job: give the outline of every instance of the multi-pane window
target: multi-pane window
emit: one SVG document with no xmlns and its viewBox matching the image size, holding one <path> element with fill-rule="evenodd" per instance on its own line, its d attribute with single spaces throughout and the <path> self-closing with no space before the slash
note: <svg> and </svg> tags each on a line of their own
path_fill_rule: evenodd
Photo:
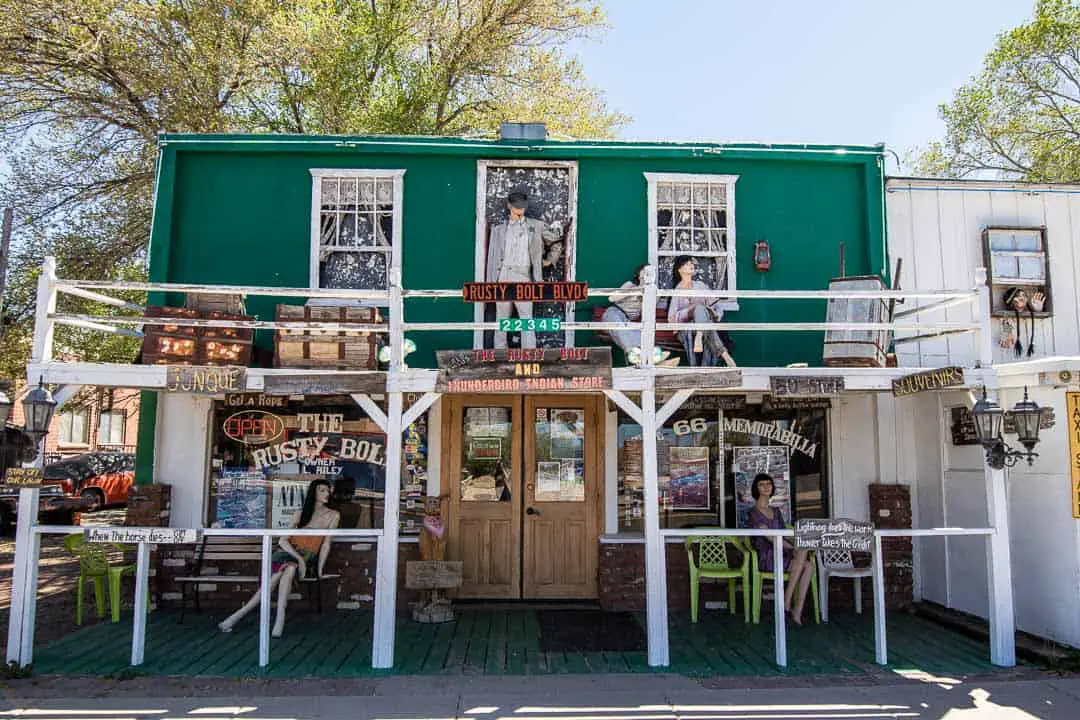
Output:
<svg viewBox="0 0 1080 720">
<path fill-rule="evenodd" d="M 125 437 L 126 417 L 126 413 L 121 411 L 104 411 L 100 413 L 98 433 L 98 445 L 123 445 Z"/>
<path fill-rule="evenodd" d="M 89 443 L 89 431 L 88 414 L 86 408 L 78 408 L 61 412 L 59 418 L 59 443 L 85 445 Z"/>
<path fill-rule="evenodd" d="M 990 271 L 990 283 L 992 287 L 993 311 L 1006 314 L 1010 310 L 1004 306 L 1005 295 L 1011 287 L 1017 287 L 1025 291 L 1029 299 L 1036 293 L 1044 295 L 1045 301 L 1041 310 L 1050 311 L 1048 261 L 1045 228 L 1033 227 L 987 227 L 983 234 L 985 252 Z"/>
<path fill-rule="evenodd" d="M 656 173 L 645 173 L 649 184 L 650 242 L 650 262 L 657 267 L 659 287 L 670 288 L 673 284 L 673 265 L 676 258 L 683 255 L 691 256 L 696 262 L 695 279 L 716 290 L 735 288 L 735 248 L 734 193 L 735 176 Z M 733 301 L 724 305 L 730 308 L 738 307 Z"/>
<path fill-rule="evenodd" d="M 401 229 L 401 186 L 403 170 L 313 170 L 313 246 L 311 287 L 383 290 L 388 286 L 388 269 L 396 265 Z"/>
</svg>

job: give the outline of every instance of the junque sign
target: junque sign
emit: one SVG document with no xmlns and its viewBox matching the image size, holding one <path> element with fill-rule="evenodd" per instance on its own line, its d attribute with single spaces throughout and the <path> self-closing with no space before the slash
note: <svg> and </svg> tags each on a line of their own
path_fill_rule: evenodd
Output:
<svg viewBox="0 0 1080 720">
<path fill-rule="evenodd" d="M 241 392 L 246 386 L 246 369 L 242 367 L 215 366 L 171 365 L 166 367 L 166 380 L 165 391 L 172 393 L 216 394 Z"/>
<path fill-rule="evenodd" d="M 873 525 L 869 522 L 838 518 L 840 519 L 801 519 L 796 521 L 794 529 L 794 542 L 796 547 L 812 550 L 848 550 L 865 552 L 869 551 L 873 540 Z"/>
</svg>

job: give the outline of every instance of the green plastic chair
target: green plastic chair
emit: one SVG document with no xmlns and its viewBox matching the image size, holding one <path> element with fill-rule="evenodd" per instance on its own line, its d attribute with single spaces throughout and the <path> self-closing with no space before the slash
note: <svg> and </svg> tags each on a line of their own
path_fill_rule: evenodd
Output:
<svg viewBox="0 0 1080 720">
<path fill-rule="evenodd" d="M 135 565 L 110 565 L 106 552 L 107 544 L 93 543 L 86 543 L 82 534 L 71 534 L 64 539 L 64 547 L 68 552 L 79 560 L 80 572 L 77 588 L 76 624 L 81 626 L 83 617 L 84 586 L 87 580 L 93 581 L 97 615 L 100 619 L 105 617 L 105 608 L 106 580 L 108 583 L 108 594 L 111 606 L 111 620 L 115 623 L 120 621 L 121 578 L 126 574 L 135 572 Z M 148 589 L 148 610 L 149 608 L 149 587 Z M 122 550 L 124 546 L 116 546 Z"/>
<path fill-rule="evenodd" d="M 731 615 L 736 613 L 736 581 L 742 580 L 743 596 L 744 622 L 750 622 L 750 591 L 749 554 L 739 538 L 727 536 L 719 537 L 690 536 L 684 542 L 688 556 L 690 584 L 690 598 L 692 622 L 696 623 L 698 619 L 699 593 L 699 581 L 703 578 L 726 579 L 728 588 L 728 604 Z M 728 554 L 728 544 L 734 545 L 742 557 L 741 564 L 732 567 Z M 695 561 L 694 545 L 698 544 L 698 556 Z"/>
<path fill-rule="evenodd" d="M 746 542 L 752 559 L 751 563 L 753 603 L 752 611 L 754 624 L 759 624 L 763 586 L 765 581 L 775 581 L 775 573 L 759 570 L 759 559 L 757 551 L 751 542 Z M 816 570 L 815 554 L 811 551 L 807 556 L 812 568 L 811 577 L 811 585 L 809 593 L 812 597 L 815 623 L 821 624 L 821 619 L 818 589 L 818 574 Z M 790 580 L 790 575 L 787 571 L 782 574 L 786 583 Z M 777 558 L 776 562 L 783 563 L 782 558 Z M 771 536 L 768 541 L 772 542 Z"/>
</svg>

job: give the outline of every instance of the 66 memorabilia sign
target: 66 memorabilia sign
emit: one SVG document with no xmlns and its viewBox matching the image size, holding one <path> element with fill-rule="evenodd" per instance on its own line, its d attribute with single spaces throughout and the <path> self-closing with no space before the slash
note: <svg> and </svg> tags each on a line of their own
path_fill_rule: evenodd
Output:
<svg viewBox="0 0 1080 720">
<path fill-rule="evenodd" d="M 223 423 L 223 431 L 228 438 L 249 445 L 259 445 L 271 443 L 283 435 L 285 428 L 284 422 L 281 417 L 265 411 L 242 411 L 229 416 Z"/>
</svg>

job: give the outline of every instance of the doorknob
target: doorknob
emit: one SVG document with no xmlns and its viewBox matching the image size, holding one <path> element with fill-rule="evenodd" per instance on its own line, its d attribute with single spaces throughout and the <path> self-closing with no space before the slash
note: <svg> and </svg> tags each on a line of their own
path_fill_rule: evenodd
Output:
<svg viewBox="0 0 1080 720">
<path fill-rule="evenodd" d="M 532 507 L 528 507 L 526 511 L 527 516 L 528 515 L 534 515 L 539 516 L 540 514 L 541 513 Z"/>
</svg>

